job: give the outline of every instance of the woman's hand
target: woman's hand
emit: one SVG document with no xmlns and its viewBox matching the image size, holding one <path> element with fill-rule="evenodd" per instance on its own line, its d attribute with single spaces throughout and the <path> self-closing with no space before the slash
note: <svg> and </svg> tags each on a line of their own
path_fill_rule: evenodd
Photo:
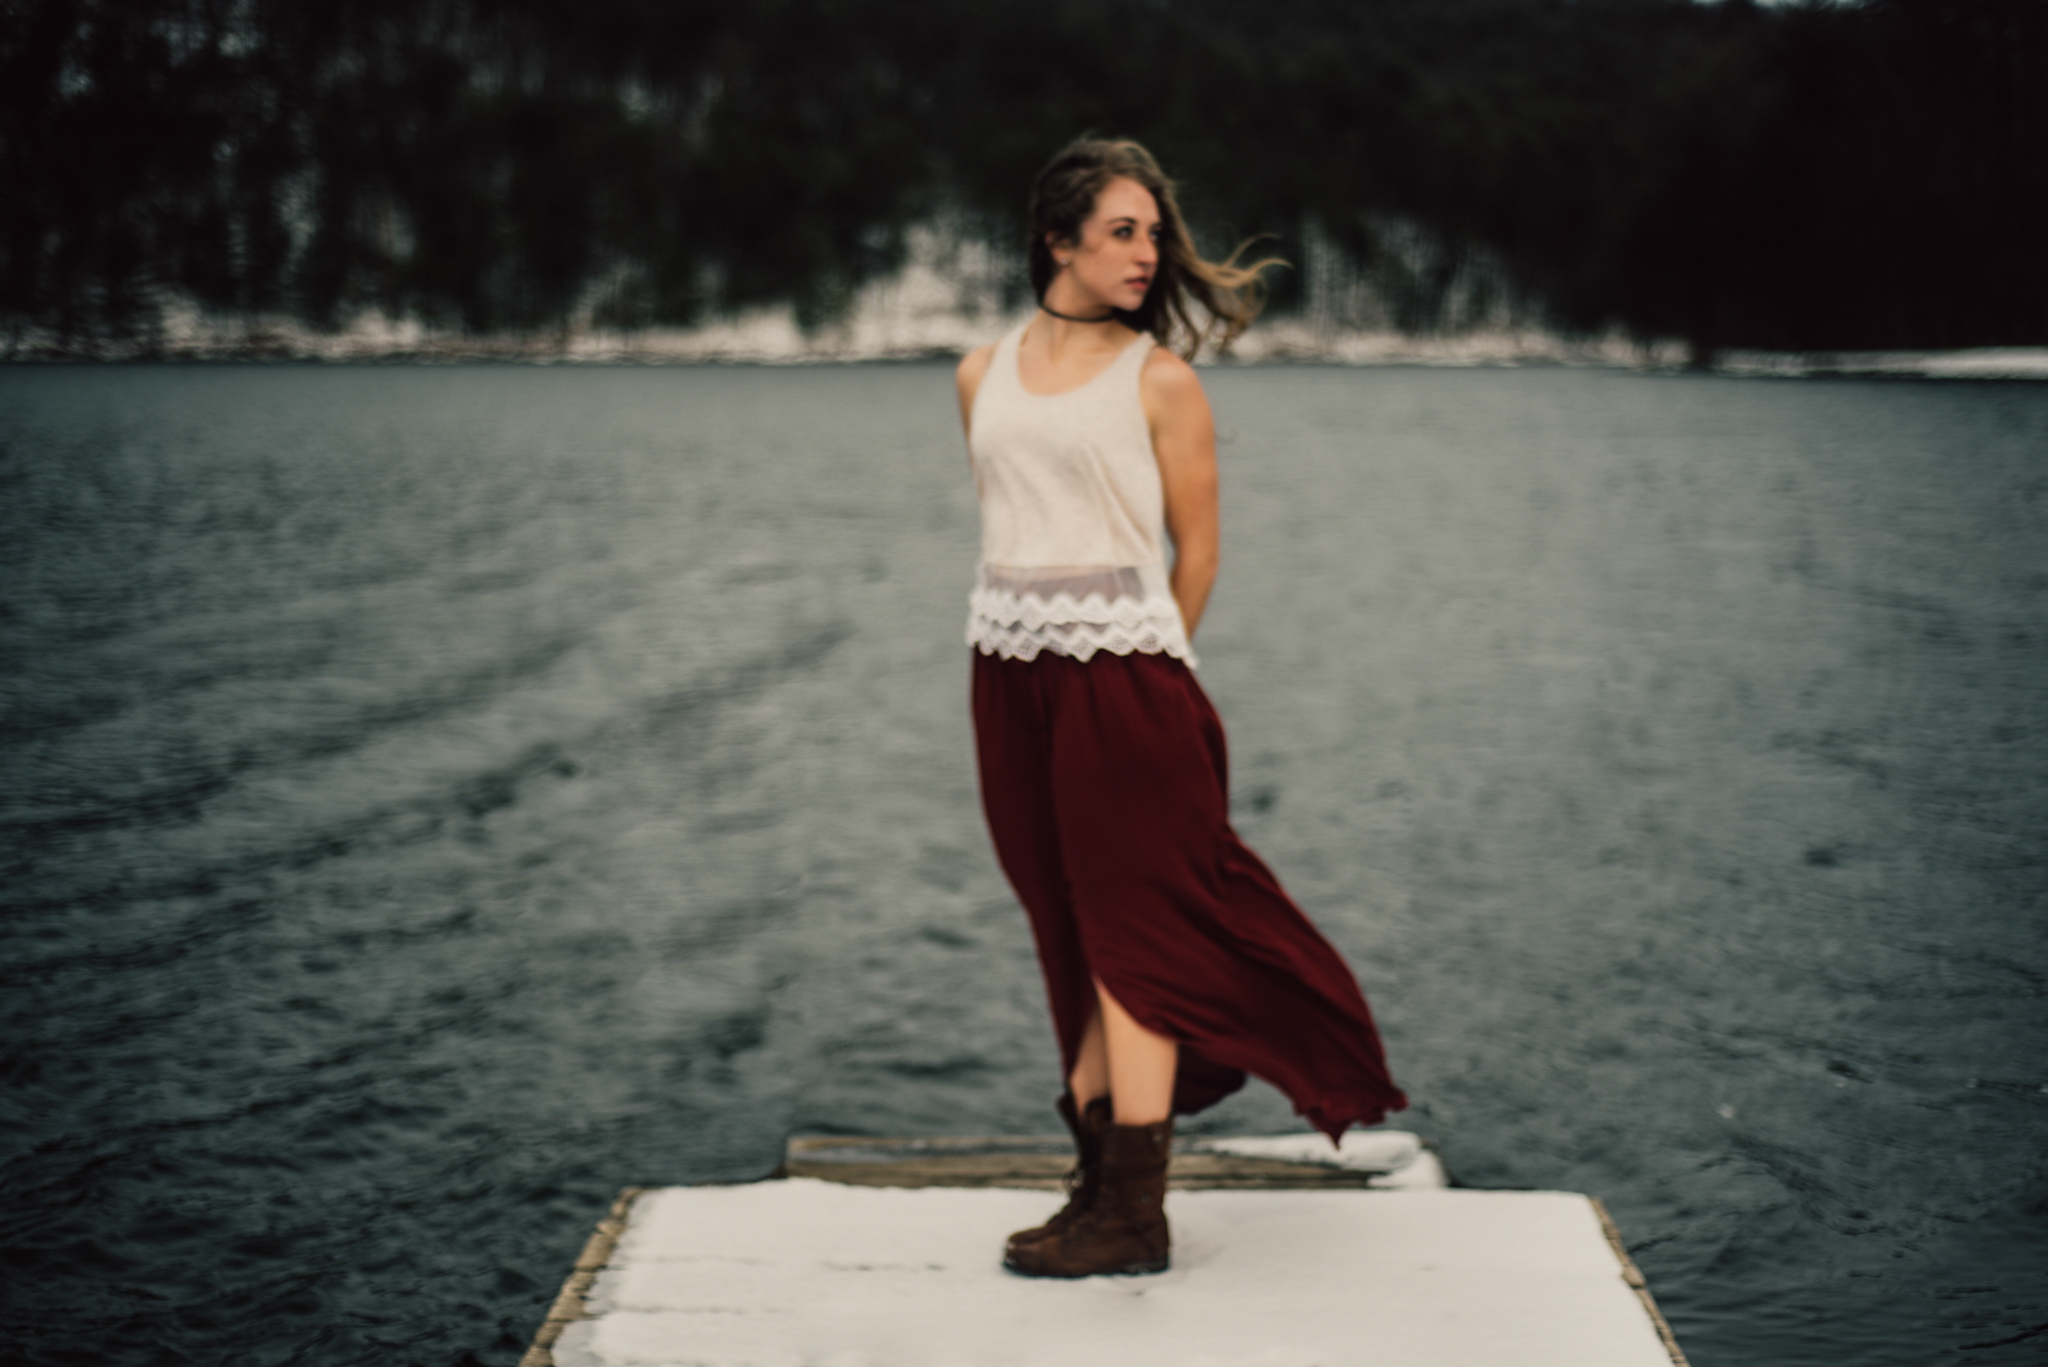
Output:
<svg viewBox="0 0 2048 1367">
<path fill-rule="evenodd" d="M 1220 549 L 1219 487 L 1213 415 L 1193 366 L 1162 348 L 1155 348 L 1147 359 L 1141 380 L 1141 396 L 1163 485 L 1166 525 L 1176 550 L 1170 582 L 1188 637 L 1192 639 L 1206 606 L 1218 568 Z"/>
</svg>

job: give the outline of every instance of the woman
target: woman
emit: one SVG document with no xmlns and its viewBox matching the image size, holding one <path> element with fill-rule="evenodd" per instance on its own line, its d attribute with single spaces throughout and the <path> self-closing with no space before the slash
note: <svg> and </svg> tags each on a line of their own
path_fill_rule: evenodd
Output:
<svg viewBox="0 0 2048 1367">
<path fill-rule="evenodd" d="M 1256 312 L 1261 268 L 1203 261 L 1184 228 L 1168 180 L 1135 142 L 1082 139 L 1062 151 L 1039 176 L 1031 207 L 1030 276 L 1042 306 L 1022 328 L 964 358 L 956 379 L 983 516 L 983 562 L 970 602 L 974 716 L 984 805 L 999 860 L 1030 917 L 1070 1090 L 1059 1103 L 1080 1155 L 1068 1204 L 1045 1225 L 1010 1236 L 1004 1263 L 1023 1275 L 1068 1277 L 1164 1271 L 1170 1258 L 1163 1199 L 1173 1116 L 1212 1106 L 1255 1073 L 1278 1087 L 1331 1138 L 1407 1104 L 1389 1078 L 1369 1010 L 1347 968 L 1229 827 L 1222 727 L 1194 677 L 1191 644 L 1218 569 L 1218 497 L 1213 420 L 1190 357 L 1212 331 L 1226 347 Z M 1163 563 L 1162 523 L 1175 548 L 1170 574 Z"/>
</svg>

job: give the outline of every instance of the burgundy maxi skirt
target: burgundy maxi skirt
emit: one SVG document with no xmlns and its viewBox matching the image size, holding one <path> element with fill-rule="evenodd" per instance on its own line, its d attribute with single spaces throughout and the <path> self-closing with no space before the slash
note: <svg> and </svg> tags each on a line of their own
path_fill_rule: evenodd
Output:
<svg viewBox="0 0 2048 1367">
<path fill-rule="evenodd" d="M 1167 655 L 1098 653 L 1085 663 L 1047 651 L 1026 662 L 974 652 L 972 698 L 983 801 L 998 859 L 1030 917 L 1066 1075 L 1071 1073 L 1095 1007 L 1094 978 L 1143 1026 L 1180 1044 L 1174 1110 L 1189 1115 L 1216 1103 L 1254 1074 L 1280 1089 L 1315 1127 L 1334 1138 L 1352 1124 L 1375 1124 L 1408 1102 L 1390 1078 L 1371 1013 L 1348 967 L 1228 825 L 1226 741 L 1216 713 L 1185 663 Z"/>
</svg>

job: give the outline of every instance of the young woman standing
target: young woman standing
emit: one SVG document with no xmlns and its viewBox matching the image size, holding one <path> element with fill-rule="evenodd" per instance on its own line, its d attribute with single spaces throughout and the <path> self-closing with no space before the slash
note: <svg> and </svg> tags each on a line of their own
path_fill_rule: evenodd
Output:
<svg viewBox="0 0 2048 1367">
<path fill-rule="evenodd" d="M 1038 177 L 1031 206 L 1030 276 L 1042 306 L 1024 326 L 964 359 L 956 379 L 983 518 L 983 559 L 970 602 L 973 707 L 983 800 L 999 860 L 1030 917 L 1069 1087 L 1059 1103 L 1080 1155 L 1068 1204 L 1045 1225 L 1010 1236 L 1004 1263 L 1019 1274 L 1062 1277 L 1163 1271 L 1170 1257 L 1163 1201 L 1173 1117 L 1211 1106 L 1256 1073 L 1331 1138 L 1407 1104 L 1390 1079 L 1369 1010 L 1349 970 L 1229 826 L 1222 726 L 1191 671 L 1193 637 L 1218 570 L 1218 491 L 1213 419 L 1190 357 L 1212 333 L 1225 346 L 1255 315 L 1262 267 L 1205 262 L 1193 248 L 1167 179 L 1136 142 L 1081 139 L 1063 150 Z M 1175 548 L 1168 571 L 1162 531 Z"/>
</svg>

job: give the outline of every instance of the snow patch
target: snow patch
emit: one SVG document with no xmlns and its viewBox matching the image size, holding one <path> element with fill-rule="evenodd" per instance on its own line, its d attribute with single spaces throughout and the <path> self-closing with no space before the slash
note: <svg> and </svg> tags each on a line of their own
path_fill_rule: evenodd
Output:
<svg viewBox="0 0 2048 1367">
<path fill-rule="evenodd" d="M 1004 1232 L 1041 1221 L 1051 1199 L 1045 1192 L 960 1188 L 873 1188 L 791 1178 L 743 1186 L 660 1189 L 643 1196 L 588 1302 L 593 1317 L 569 1325 L 552 1350 L 561 1367 L 1096 1367 L 1143 1362 L 1188 1367 L 1478 1367 L 1669 1367 L 1670 1360 L 1584 1196 L 1553 1192 L 1180 1190 L 1167 1198 L 1175 1239 L 1173 1268 L 1157 1276 L 1045 1282 L 1007 1274 L 997 1263 Z"/>
</svg>

